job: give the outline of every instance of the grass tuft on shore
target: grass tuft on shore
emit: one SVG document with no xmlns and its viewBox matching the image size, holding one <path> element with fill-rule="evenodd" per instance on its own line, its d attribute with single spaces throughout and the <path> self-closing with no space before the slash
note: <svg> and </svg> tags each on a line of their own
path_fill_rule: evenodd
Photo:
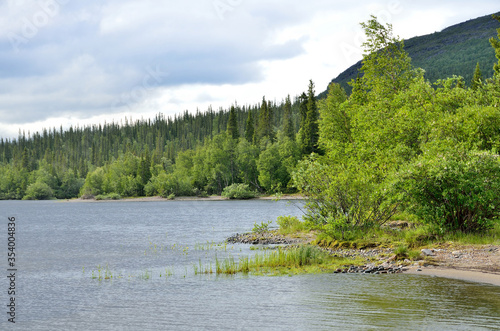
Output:
<svg viewBox="0 0 500 331">
<path fill-rule="evenodd" d="M 240 257 L 238 262 L 232 257 L 228 257 L 222 260 L 215 258 L 215 269 L 212 269 L 212 265 L 208 266 L 202 266 L 201 263 L 195 267 L 195 274 L 205 274 L 214 273 L 218 275 L 224 274 L 229 275 L 240 273 L 250 273 L 258 275 L 270 275 L 291 274 L 314 273 L 332 271 L 346 265 L 362 265 L 364 261 L 361 259 L 347 259 L 332 256 L 330 253 L 316 246 L 308 245 L 302 245 L 294 247 L 280 247 L 250 256 Z"/>
</svg>

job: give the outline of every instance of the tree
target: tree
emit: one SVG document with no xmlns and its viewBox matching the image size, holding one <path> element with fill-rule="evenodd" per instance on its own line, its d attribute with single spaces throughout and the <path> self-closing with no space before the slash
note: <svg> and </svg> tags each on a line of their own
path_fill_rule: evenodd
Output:
<svg viewBox="0 0 500 331">
<path fill-rule="evenodd" d="M 472 90 L 476 90 L 482 85 L 483 77 L 480 68 L 479 62 L 478 61 L 473 75 L 473 77 L 471 83 L 471 88 Z"/>
<path fill-rule="evenodd" d="M 300 144 L 301 150 L 303 154 L 318 153 L 319 151 L 319 134 L 318 119 L 319 117 L 314 88 L 314 84 L 312 80 L 310 80 L 308 89 L 306 107 L 306 114 L 302 129 L 301 139 Z"/>
<path fill-rule="evenodd" d="M 32 183 L 34 184 L 29 185 L 26 191 L 26 195 L 22 198 L 25 200 L 47 200 L 52 198 L 53 196 L 53 191 L 50 187 L 50 186 L 45 183 L 37 181 L 38 182 Z"/>
<path fill-rule="evenodd" d="M 259 117 L 257 129 L 256 134 L 257 137 L 256 142 L 260 142 L 263 138 L 267 137 L 271 142 L 274 138 L 273 129 L 273 115 L 271 110 L 267 102 L 263 96 L 261 107 L 259 113 Z"/>
<path fill-rule="evenodd" d="M 323 149 L 331 153 L 336 149 L 343 150 L 342 147 L 351 142 L 352 143 L 350 118 L 349 117 L 345 105 L 341 105 L 347 100 L 347 94 L 340 84 L 335 83 L 331 83 L 328 89 L 328 93 L 327 98 L 319 103 L 319 111 L 320 115 L 319 128 L 320 143 Z"/>
<path fill-rule="evenodd" d="M 285 103 L 283 109 L 283 131 L 286 136 L 293 140 L 295 140 L 295 131 L 293 123 L 292 114 L 290 95 L 288 95 L 285 101 Z"/>
<path fill-rule="evenodd" d="M 362 28 L 364 29 L 367 41 L 361 45 L 365 48 L 362 63 L 361 71 L 362 73 L 361 82 L 364 87 L 365 91 L 374 94 L 370 99 L 377 98 L 388 98 L 407 88 L 412 79 L 415 75 L 412 69 L 410 56 L 404 51 L 404 44 L 402 40 L 393 36 L 392 25 L 388 23 L 385 27 L 377 21 L 376 17 L 372 17 L 367 23 L 361 23 Z"/>
<path fill-rule="evenodd" d="M 239 137 L 239 133 L 237 120 L 236 113 L 234 106 L 231 106 L 229 114 L 229 118 L 227 124 L 227 130 L 228 136 L 232 138 L 233 139 L 238 139 Z"/>
<path fill-rule="evenodd" d="M 498 36 L 496 39 L 493 37 L 489 39 L 490 42 L 495 51 L 495 55 L 498 60 L 498 63 L 494 64 L 494 71 L 496 76 L 500 75 L 500 28 L 498 29 L 497 30 Z M 496 15 L 493 15 L 493 18 L 500 22 L 500 16 Z"/>
<path fill-rule="evenodd" d="M 251 109 L 248 113 L 248 116 L 246 122 L 245 137 L 248 142 L 251 143 L 254 141 L 255 130 L 254 129 L 253 119 Z"/>
</svg>

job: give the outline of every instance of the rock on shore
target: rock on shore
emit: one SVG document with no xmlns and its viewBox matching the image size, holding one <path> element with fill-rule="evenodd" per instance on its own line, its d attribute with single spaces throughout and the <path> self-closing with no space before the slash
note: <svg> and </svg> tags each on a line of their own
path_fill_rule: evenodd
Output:
<svg viewBox="0 0 500 331">
<path fill-rule="evenodd" d="M 247 244 L 275 245 L 285 244 L 286 245 L 302 243 L 304 241 L 301 239 L 291 238 L 280 235 L 275 232 L 268 231 L 270 232 L 257 233 L 253 233 L 236 234 L 226 239 L 227 243 L 232 244 L 238 243 Z"/>
</svg>

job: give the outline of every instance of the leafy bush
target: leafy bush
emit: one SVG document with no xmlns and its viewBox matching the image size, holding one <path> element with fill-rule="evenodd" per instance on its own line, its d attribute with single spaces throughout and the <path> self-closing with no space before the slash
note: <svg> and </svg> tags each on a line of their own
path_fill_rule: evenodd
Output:
<svg viewBox="0 0 500 331">
<path fill-rule="evenodd" d="M 262 221 L 261 224 L 259 224 L 255 222 L 252 231 L 256 233 L 261 233 L 268 232 L 269 230 L 269 226 L 272 222 L 273 221 L 268 221 L 266 222 Z"/>
<path fill-rule="evenodd" d="M 27 187 L 26 194 L 23 198 L 23 200 L 47 200 L 52 198 L 53 196 L 53 191 L 49 185 L 43 182 L 39 182 L 37 181 Z"/>
<path fill-rule="evenodd" d="M 481 231 L 489 228 L 493 225 L 493 221 L 500 216 L 500 163 L 499 157 L 488 152 L 468 152 L 463 154 L 457 153 L 450 153 L 433 157 L 421 158 L 411 165 L 406 171 L 400 172 L 395 187 L 408 197 L 408 208 L 418 216 L 426 223 L 431 225 L 441 232 L 454 231 L 470 232 Z"/>
<path fill-rule="evenodd" d="M 108 193 L 110 194 L 103 195 L 99 195 L 95 196 L 95 200 L 117 200 L 121 199 L 121 196 L 117 193 Z"/>
<path fill-rule="evenodd" d="M 305 229 L 304 223 L 300 221 L 297 217 L 293 216 L 279 216 L 277 219 L 277 223 L 280 227 L 279 231 L 281 234 L 285 234 L 297 232 L 302 231 Z"/>
<path fill-rule="evenodd" d="M 254 191 L 250 190 L 248 184 L 233 184 L 223 189 L 222 196 L 226 197 L 230 199 L 248 199 L 253 198 L 257 195 Z"/>
</svg>

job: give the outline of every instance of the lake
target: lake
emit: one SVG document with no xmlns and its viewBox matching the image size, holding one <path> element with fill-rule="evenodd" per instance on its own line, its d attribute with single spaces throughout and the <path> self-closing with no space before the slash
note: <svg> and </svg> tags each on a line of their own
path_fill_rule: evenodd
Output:
<svg viewBox="0 0 500 331">
<path fill-rule="evenodd" d="M 2 261 L 0 288 L 0 301 L 3 311 L 0 323 L 0 330 L 321 330 L 329 329 L 348 330 L 402 329 L 407 330 L 483 330 L 500 329 L 500 287 L 491 285 L 442 278 L 403 274 L 386 275 L 332 274 L 289 276 L 276 276 L 195 274 L 197 266 L 215 265 L 215 258 L 235 257 L 254 254 L 249 245 L 224 245 L 224 240 L 232 234 L 251 231 L 256 222 L 275 221 L 278 215 L 301 215 L 300 202 L 258 200 L 240 201 L 174 201 L 145 202 L 133 201 L 97 202 L 25 201 L 0 201 L 0 254 Z M 15 282 L 16 324 L 9 323 L 7 312 L 9 282 L 7 260 L 8 236 L 7 217 L 16 216 L 16 278 Z"/>
</svg>

